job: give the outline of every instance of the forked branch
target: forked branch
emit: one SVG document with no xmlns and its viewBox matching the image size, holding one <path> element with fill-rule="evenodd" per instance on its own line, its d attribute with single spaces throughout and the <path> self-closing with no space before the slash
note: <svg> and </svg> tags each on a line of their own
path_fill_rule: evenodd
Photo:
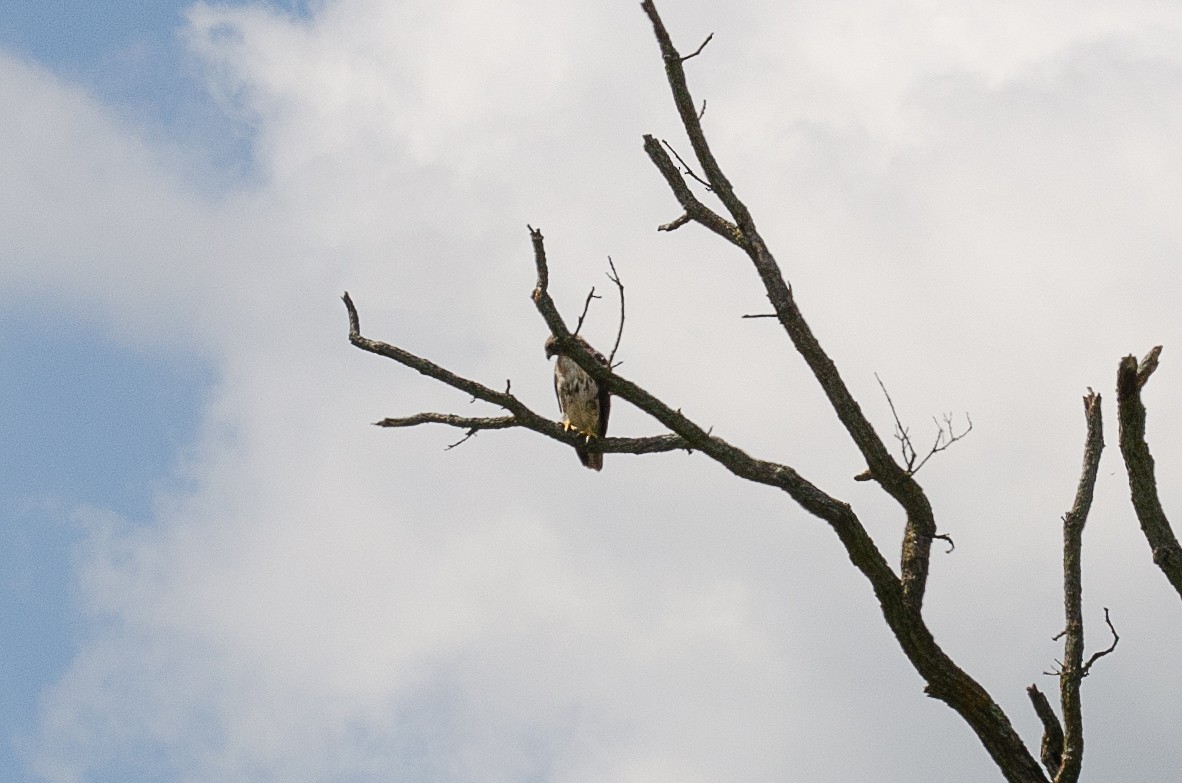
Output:
<svg viewBox="0 0 1182 783">
<path fill-rule="evenodd" d="M 578 445 L 607 453 L 647 454 L 689 449 L 688 444 L 680 437 L 669 434 L 637 438 L 622 438 L 612 437 L 597 439 L 589 446 L 580 441 L 577 433 L 564 430 L 560 423 L 536 413 L 508 390 L 501 392 L 470 379 L 458 375 L 436 364 L 393 345 L 365 337 L 360 333 L 359 314 L 348 292 L 342 296 L 349 317 L 349 340 L 357 348 L 392 360 L 479 400 L 490 403 L 508 411 L 510 415 L 495 417 L 468 417 L 443 413 L 425 412 L 403 417 L 386 418 L 376 422 L 377 426 L 396 428 L 432 424 L 439 424 L 466 430 L 469 437 L 479 431 L 522 427 L 571 446 Z"/>
<path fill-rule="evenodd" d="M 912 475 L 893 459 L 802 316 L 780 268 L 711 151 L 701 127 L 701 115 L 689 93 L 683 67 L 687 58 L 679 55 L 651 0 L 641 3 L 653 26 L 676 106 L 704 179 L 729 216 L 729 220 L 702 203 L 690 190 L 681 171 L 653 136 L 645 136 L 645 150 L 681 205 L 684 214 L 661 228 L 670 230 L 694 221 L 732 242 L 749 257 L 764 286 L 775 316 L 812 372 L 865 461 L 869 473 L 906 511 L 900 574 L 896 575 L 851 507 L 817 487 L 789 466 L 753 457 L 595 359 L 574 339 L 548 293 L 549 271 L 542 232 L 530 228 L 537 278 L 532 299 L 563 353 L 617 397 L 646 412 L 672 433 L 647 439 L 606 438 L 595 442 L 594 449 L 640 453 L 678 448 L 700 451 L 740 478 L 781 489 L 808 512 L 830 524 L 854 566 L 866 577 L 903 652 L 926 683 L 925 693 L 950 705 L 970 726 L 1009 781 L 1046 781 L 1038 764 L 1013 729 L 1004 712 L 988 693 L 945 654 L 931 635 L 921 613 L 932 543 L 937 534 L 930 503 Z M 447 414 L 425 414 L 390 420 L 392 427 L 434 423 L 462 428 L 469 433 L 518 425 L 573 446 L 575 436 L 564 432 L 558 423 L 537 415 L 514 395 L 489 388 L 396 347 L 361 336 L 355 306 L 346 293 L 345 302 L 350 318 L 350 341 L 359 348 L 389 358 L 474 397 L 507 410 L 508 416 L 455 418 Z"/>
<path fill-rule="evenodd" d="M 973 427 L 971 419 L 966 412 L 965 417 L 967 425 L 961 433 L 956 432 L 951 413 L 943 415 L 943 423 L 934 419 L 938 431 L 933 444 L 921 458 L 910 437 L 909 428 L 902 424 L 892 399 L 881 378 L 875 372 L 875 377 L 888 403 L 894 422 L 894 437 L 899 444 L 906 474 L 913 476 L 936 454 L 945 450 L 971 432 Z"/>
<path fill-rule="evenodd" d="M 746 252 L 764 286 L 769 301 L 782 327 L 822 388 L 842 424 L 865 459 L 869 474 L 904 509 L 907 519 L 903 538 L 900 579 L 897 583 L 863 567 L 849 533 L 866 534 L 859 521 L 831 515 L 826 508 L 807 509 L 834 525 L 852 559 L 870 578 L 882 606 L 885 619 L 914 666 L 928 682 L 927 692 L 954 707 L 974 730 L 1007 779 L 1014 781 L 1046 780 L 1038 764 L 1012 728 L 1003 711 L 981 687 L 947 658 L 931 637 L 920 615 L 930 564 L 931 545 L 937 531 L 929 500 L 912 475 L 895 461 L 843 381 L 833 361 L 821 347 L 796 304 L 790 286 L 758 230 L 746 205 L 739 199 L 706 141 L 700 116 L 687 85 L 683 58 L 678 52 L 652 0 L 644 0 L 641 4 L 654 29 L 677 111 L 705 179 L 732 220 L 725 219 L 700 202 L 690 190 L 680 171 L 653 136 L 645 136 L 645 150 L 684 210 L 684 215 L 661 228 L 667 230 L 695 221 Z M 662 423 L 686 437 L 678 428 L 661 418 Z"/>
<path fill-rule="evenodd" d="M 700 202 L 690 190 L 678 168 L 652 135 L 644 136 L 646 152 L 689 217 L 742 249 L 750 257 L 778 320 L 825 393 L 841 423 L 863 455 L 871 476 L 908 514 L 901 557 L 902 580 L 907 600 L 918 610 L 922 605 L 929 569 L 931 545 L 937 531 L 929 500 L 911 475 L 896 463 L 853 397 L 834 364 L 807 324 L 773 255 L 758 232 L 747 206 L 740 200 L 709 147 L 687 85 L 683 62 L 651 0 L 641 3 L 651 22 L 664 60 L 666 74 L 680 119 L 705 177 L 734 222 L 725 220 Z"/>
</svg>

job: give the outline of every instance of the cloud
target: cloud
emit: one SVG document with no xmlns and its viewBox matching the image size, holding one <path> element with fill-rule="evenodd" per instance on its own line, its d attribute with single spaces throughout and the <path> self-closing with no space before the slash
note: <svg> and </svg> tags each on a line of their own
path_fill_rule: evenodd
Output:
<svg viewBox="0 0 1182 783">
<path fill-rule="evenodd" d="M 487 433 L 446 454 L 453 432 L 374 430 L 367 421 L 422 409 L 475 410 L 465 398 L 347 346 L 340 291 L 351 290 L 366 331 L 497 386 L 504 378 L 540 412 L 553 409 L 540 324 L 526 297 L 533 285 L 526 222 L 546 230 L 559 302 L 571 315 L 613 256 L 626 279 L 630 309 L 621 370 L 753 453 L 787 461 L 853 504 L 892 557 L 901 519 L 871 488 L 849 481 L 863 467 L 783 339 L 769 323 L 738 319 L 767 305 L 743 259 L 704 232 L 654 233 L 678 211 L 640 151 L 639 133 L 654 131 L 682 147 L 646 22 L 634 8 L 339 1 L 299 18 L 262 5 L 192 7 L 185 33 L 217 96 L 254 134 L 252 175 L 219 192 L 88 95 L 24 62 L 0 60 L 2 98 L 25 109 L 0 121 L 11 185 L 2 196 L 4 254 L 18 261 L 2 295 L 36 294 L 97 315 L 127 343 L 182 344 L 211 358 L 219 377 L 197 443 L 178 465 L 197 489 L 160 499 L 154 523 L 137 529 L 101 511 L 79 512 L 90 533 L 77 558 L 91 629 L 67 675 L 46 696 L 32 763 L 49 781 L 87 780 L 111 770 L 190 780 L 712 780 L 976 779 L 995 775 L 974 738 L 922 690 L 877 616 L 871 593 L 825 528 L 773 492 L 737 485 L 699 456 L 610 457 L 603 475 L 589 476 L 563 448 L 517 433 Z M 1177 26 L 1161 26 L 1155 7 L 1093 4 L 1077 15 L 1054 3 L 945 10 L 863 4 L 858 14 L 817 5 L 753 6 L 732 19 L 706 7 L 665 10 L 684 48 L 720 31 L 690 72 L 720 155 L 767 233 L 814 327 L 883 433 L 891 425 L 872 373 L 879 370 L 916 433 L 944 409 L 971 411 L 975 433 L 921 473 L 957 553 L 936 558 L 928 616 L 949 651 L 988 686 L 1034 745 L 1037 731 L 1021 690 L 1056 656 L 1059 517 L 1070 503 L 1083 436 L 1077 399 L 1089 384 L 1108 389 L 1118 356 L 1172 338 L 1179 122 Z M 1089 767 L 1114 770 L 1180 714 L 1155 673 L 1182 642 L 1123 495 L 1111 428 L 1105 482 L 1088 544 L 1088 610 L 1111 603 L 1127 644 L 1089 679 Z M 1167 355 L 1150 391 L 1153 445 L 1168 466 L 1180 433 L 1166 415 L 1182 384 Z M 603 345 L 615 331 L 611 306 L 598 304 L 588 334 Z M 654 425 L 620 404 L 620 433 L 654 433 Z M 1158 747 L 1143 777 L 1160 777 L 1180 761 Z"/>
</svg>

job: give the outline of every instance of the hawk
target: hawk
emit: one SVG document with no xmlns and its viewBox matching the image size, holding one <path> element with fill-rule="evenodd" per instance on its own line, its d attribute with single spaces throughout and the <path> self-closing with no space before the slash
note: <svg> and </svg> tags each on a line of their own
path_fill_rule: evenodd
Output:
<svg viewBox="0 0 1182 783">
<path fill-rule="evenodd" d="M 564 419 L 562 423 L 565 430 L 574 429 L 589 442 L 594 438 L 600 438 L 606 435 L 610 409 L 610 394 L 606 387 L 599 384 L 572 359 L 558 349 L 555 336 L 551 335 L 545 342 L 546 358 L 557 356 L 554 378 L 555 390 Z M 583 465 L 594 470 L 601 470 L 603 465 L 603 452 L 589 452 L 584 445 L 576 445 L 576 451 Z M 603 367 L 608 367 L 608 360 L 578 335 L 572 335 L 572 339 L 593 356 Z"/>
</svg>

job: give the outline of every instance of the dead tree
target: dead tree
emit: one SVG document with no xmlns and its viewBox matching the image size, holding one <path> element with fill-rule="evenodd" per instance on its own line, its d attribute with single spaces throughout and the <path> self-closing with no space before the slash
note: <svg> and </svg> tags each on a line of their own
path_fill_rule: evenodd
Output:
<svg viewBox="0 0 1182 783">
<path fill-rule="evenodd" d="M 886 622 L 908 660 L 925 682 L 925 694 L 948 705 L 967 723 L 1007 781 L 1074 783 L 1079 777 L 1083 745 L 1079 685 L 1093 663 L 1112 647 L 1084 661 L 1080 582 L 1080 545 L 1102 449 L 1100 396 L 1091 393 L 1084 399 L 1087 430 L 1083 467 L 1074 504 L 1063 520 L 1065 613 L 1064 656 L 1058 671 L 1065 730 L 1045 696 L 1032 685 L 1029 693 L 1045 729 L 1041 758 L 1051 778 L 1015 731 L 1008 716 L 984 688 L 945 653 L 926 624 L 922 611 L 933 541 L 948 538 L 940 533 L 927 495 L 914 476 L 922 463 L 898 419 L 896 434 L 903 451 L 901 465 L 872 426 L 798 308 L 793 291 L 749 211 L 722 170 L 702 130 L 701 115 L 687 86 L 684 63 L 701 52 L 710 38 L 689 55 L 680 55 L 651 0 L 640 4 L 652 24 L 675 105 L 697 163 L 696 172 L 653 135 L 644 135 L 644 150 L 680 205 L 681 214 L 658 229 L 670 232 L 693 222 L 716 234 L 747 256 L 763 285 L 773 312 L 759 317 L 775 318 L 809 369 L 868 467 L 857 479 L 876 482 L 906 513 L 898 570 L 892 567 L 849 504 L 817 486 L 790 466 L 755 457 L 699 425 L 676 408 L 595 359 L 575 340 L 549 294 L 549 269 L 542 231 L 529 228 L 536 279 L 530 298 L 561 349 L 600 384 L 606 384 L 612 394 L 646 412 L 669 432 L 641 438 L 606 437 L 587 444 L 549 417 L 538 414 L 516 396 L 463 377 L 399 347 L 362 336 L 357 309 L 347 292 L 343 298 L 349 315 L 349 338 L 354 347 L 386 357 L 506 411 L 501 417 L 468 417 L 442 413 L 424 413 L 377 422 L 380 426 L 403 427 L 435 422 L 465 430 L 469 436 L 481 430 L 521 427 L 569 445 L 606 452 L 641 454 L 680 450 L 698 451 L 741 479 L 777 488 L 833 529 L 852 562 L 869 583 Z M 722 215 L 696 196 L 687 177 L 704 188 L 722 205 Z M 964 434 L 953 436 L 950 420 L 947 438 L 938 438 L 933 453 Z"/>
</svg>

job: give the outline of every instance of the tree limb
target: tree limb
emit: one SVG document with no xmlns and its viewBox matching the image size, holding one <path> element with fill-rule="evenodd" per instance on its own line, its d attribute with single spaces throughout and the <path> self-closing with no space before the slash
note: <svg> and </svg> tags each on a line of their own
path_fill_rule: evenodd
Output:
<svg viewBox="0 0 1182 783">
<path fill-rule="evenodd" d="M 686 183 L 680 171 L 661 144 L 651 135 L 644 135 L 644 148 L 649 157 L 662 175 L 685 211 L 681 217 L 659 227 L 660 231 L 672 231 L 692 220 L 702 225 L 737 246 L 744 247 L 742 235 L 737 226 L 723 218 L 706 206 L 695 196 Z"/>
<path fill-rule="evenodd" d="M 587 314 L 592 300 L 601 298 L 600 296 L 596 295 L 594 286 L 592 286 L 586 298 L 582 312 L 577 321 L 574 334 L 578 334 L 581 330 L 583 324 Z"/>
<path fill-rule="evenodd" d="M 1104 446 L 1102 426 L 1101 397 L 1090 389 L 1084 401 L 1087 430 L 1082 468 L 1073 505 L 1063 518 L 1063 551 L 1065 626 L 1064 633 L 1064 658 L 1059 670 L 1061 706 L 1064 719 L 1064 734 L 1062 742 L 1061 764 L 1054 777 L 1055 783 L 1077 783 L 1082 767 L 1084 742 L 1080 688 L 1086 670 L 1083 662 L 1084 644 L 1084 628 L 1082 616 L 1082 536 L 1093 498 L 1101 454 Z"/>
<path fill-rule="evenodd" d="M 606 383 L 613 394 L 646 412 L 681 437 L 692 448 L 710 457 L 736 476 L 783 490 L 808 512 L 830 524 L 853 563 L 870 582 L 888 625 L 915 668 L 927 682 L 925 692 L 954 708 L 974 730 L 1009 781 L 1045 781 L 1037 762 L 1029 753 L 1002 710 L 986 691 L 943 652 L 932 636 L 916 606 L 908 600 L 904 588 L 850 506 L 828 495 L 788 466 L 757 459 L 707 431 L 648 392 L 599 363 L 573 339 L 547 291 L 549 274 L 542 232 L 531 228 L 538 282 L 532 295 L 538 310 L 565 353 L 599 383 Z"/>
<path fill-rule="evenodd" d="M 653 26 L 677 111 L 704 174 L 715 195 L 733 219 L 733 224 L 702 205 L 692 194 L 679 171 L 652 135 L 645 136 L 646 152 L 689 217 L 744 250 L 753 263 L 779 321 L 825 393 L 842 424 L 864 457 L 871 475 L 904 510 L 907 518 L 901 553 L 901 579 L 897 582 L 884 577 L 889 568 L 863 557 L 860 538 L 866 532 L 845 503 L 841 512 L 824 503 L 802 506 L 831 524 L 859 569 L 869 578 L 882 605 L 884 617 L 913 665 L 928 682 L 927 693 L 950 704 L 973 729 L 1008 780 L 1045 781 L 1042 771 L 1014 730 L 1002 710 L 982 688 L 950 660 L 934 642 L 920 615 L 929 570 L 932 541 L 937 532 L 931 505 L 917 481 L 895 462 L 805 321 L 778 264 L 758 232 L 747 206 L 738 198 L 707 143 L 695 105 L 688 88 L 681 58 L 651 0 L 643 0 L 641 5 Z M 557 336 L 556 314 L 552 307 L 542 313 Z M 693 442 L 684 432 L 668 420 L 658 417 L 663 424 Z M 614 380 L 611 389 L 628 399 Z M 590 362 L 578 362 L 590 373 Z"/>
<path fill-rule="evenodd" d="M 1157 366 L 1162 346 L 1155 346 L 1139 364 L 1133 355 L 1125 356 L 1118 365 L 1117 385 L 1120 446 L 1128 475 L 1132 502 L 1144 535 L 1151 548 L 1153 561 L 1165 575 L 1172 586 L 1182 597 L 1182 549 L 1161 505 L 1156 485 L 1154 460 L 1145 439 L 1146 421 L 1146 410 L 1141 398 L 1141 390 Z"/>
<path fill-rule="evenodd" d="M 683 63 L 652 1 L 644 0 L 642 7 L 653 25 L 679 116 L 708 182 L 735 222 L 731 224 L 701 204 L 690 191 L 679 171 L 652 136 L 645 136 L 645 150 L 689 216 L 745 251 L 754 265 L 780 323 L 818 381 L 847 432 L 861 452 L 874 479 L 905 509 L 907 520 L 901 555 L 902 578 L 907 601 L 919 610 L 926 588 L 932 540 L 937 531 L 930 503 L 915 479 L 896 463 L 840 377 L 836 367 L 813 334 L 798 307 L 776 261 L 759 234 L 747 207 L 737 196 L 708 145 L 685 79 Z"/>
<path fill-rule="evenodd" d="M 342 296 L 349 316 L 349 341 L 357 348 L 395 361 L 480 400 L 491 403 L 509 411 L 511 415 L 499 417 L 466 417 L 450 414 L 426 412 L 399 418 L 387 418 L 375 423 L 379 426 L 395 428 L 431 424 L 444 424 L 473 432 L 486 429 L 525 428 L 571 446 L 578 445 L 589 450 L 616 453 L 646 454 L 691 449 L 690 445 L 678 436 L 669 434 L 637 438 L 600 438 L 587 445 L 580 439 L 578 433 L 564 430 L 560 423 L 536 413 L 508 391 L 500 392 L 477 382 L 458 375 L 429 361 L 387 343 L 361 336 L 358 312 L 348 292 Z"/>
<path fill-rule="evenodd" d="M 1043 725 L 1044 729 L 1040 750 L 1040 757 L 1044 766 L 1051 775 L 1055 777 L 1062 765 L 1062 750 L 1064 737 L 1061 725 L 1046 696 L 1033 684 L 1027 687 L 1027 692 L 1036 713 Z"/>
</svg>

